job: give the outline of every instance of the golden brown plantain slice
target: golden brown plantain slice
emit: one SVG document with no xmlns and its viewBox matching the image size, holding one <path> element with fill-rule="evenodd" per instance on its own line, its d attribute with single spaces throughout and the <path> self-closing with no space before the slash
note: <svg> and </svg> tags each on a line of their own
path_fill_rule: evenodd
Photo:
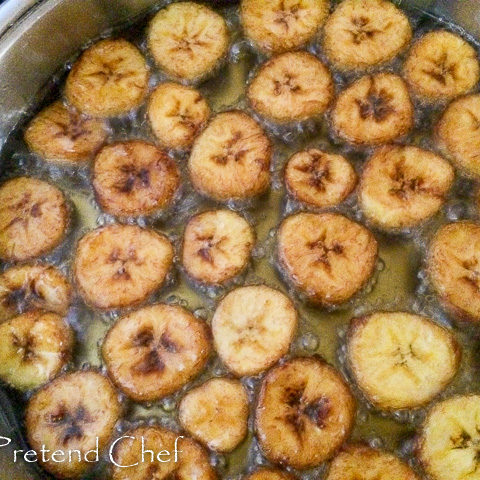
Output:
<svg viewBox="0 0 480 480">
<path fill-rule="evenodd" d="M 361 70 L 390 61 L 400 53 L 410 42 L 412 35 L 412 30 L 408 19 L 404 13 L 395 6 L 392 2 L 384 0 L 343 0 L 327 20 L 324 30 L 323 46 L 330 62 L 337 68 L 341 70 Z"/>
<path fill-rule="evenodd" d="M 352 166 L 343 156 L 326 152 L 314 148 L 295 153 L 288 161 L 285 171 L 285 184 L 290 195 L 297 200 L 315 207 L 326 207 L 336 205 L 344 201 L 355 188 L 357 181 L 357 176 Z"/>
<path fill-rule="evenodd" d="M 228 111 L 216 115 L 195 142 L 188 163 L 189 172 L 194 187 L 203 194 L 219 201 L 225 201 L 231 199 L 245 199 L 256 196 L 264 192 L 269 187 L 270 175 L 269 171 L 272 153 L 271 143 L 258 123 L 248 115 L 240 111 Z"/>
<path fill-rule="evenodd" d="M 24 135 L 25 140 L 30 150 L 48 160 L 62 163 L 67 162 L 73 163 L 89 161 L 105 142 L 108 134 L 107 126 L 104 120 L 89 118 L 71 109 L 66 108 L 61 101 L 57 101 L 42 110 L 29 124 Z"/>
<path fill-rule="evenodd" d="M 434 405 L 427 415 L 419 435 L 417 445 L 417 456 L 431 480 L 478 480 L 480 472 L 480 463 L 478 449 L 480 442 L 480 395 L 465 395 L 449 398 Z"/>
<path fill-rule="evenodd" d="M 472 222 L 465 221 L 448 224 L 439 229 L 430 245 L 427 260 L 427 267 L 430 280 L 432 285 L 444 306 L 458 319 L 474 322 L 480 321 L 480 226 Z"/>
<path fill-rule="evenodd" d="M 204 128 L 210 116 L 210 109 L 208 103 L 197 89 L 171 82 L 165 82 L 157 86 L 150 97 L 148 105 L 148 117 L 153 131 L 158 140 L 165 148 L 180 149 L 189 149 L 198 135 Z"/>
<path fill-rule="evenodd" d="M 71 329 L 60 315 L 36 310 L 13 318 L 0 325 L 0 378 L 7 383 L 17 389 L 24 391 L 39 387 L 57 375 L 70 359 L 73 347 L 74 337 Z"/>
<path fill-rule="evenodd" d="M 180 307 L 163 304 L 158 304 L 143 308 L 122 318 L 111 328 L 106 337 L 102 349 L 102 353 L 110 376 L 118 387 L 130 397 L 137 401 L 154 401 L 166 396 L 179 389 L 202 371 L 208 359 L 211 349 L 209 332 L 205 323 L 197 319 L 188 311 Z"/>
<path fill-rule="evenodd" d="M 202 213 L 191 218 L 186 226 L 183 243 L 183 265 L 187 273 L 194 279 L 201 282 L 211 284 L 220 284 L 236 276 L 246 267 L 254 244 L 255 238 L 252 228 L 242 216 L 230 210 L 216 210 Z"/>
<path fill-rule="evenodd" d="M 339 214 L 327 213 L 321 214 L 299 213 L 289 217 L 282 222 L 278 234 L 278 255 L 280 263 L 285 270 L 291 282 L 314 302 L 324 305 L 335 305 L 346 301 L 359 291 L 373 273 L 377 256 L 377 243 L 373 235 L 364 227 Z"/>
<path fill-rule="evenodd" d="M 34 309 L 39 309 L 54 312 L 60 315 L 66 315 L 70 305 L 72 295 L 71 286 L 63 274 L 54 266 L 43 264 L 31 264 L 12 267 L 3 272 L 0 276 L 0 322 L 8 319 L 18 314 Z"/>
<path fill-rule="evenodd" d="M 167 6 L 159 11 L 150 24 L 148 36 L 148 46 L 157 64 L 170 76 L 191 82 L 200 80 L 213 71 L 221 59 L 226 55 L 229 45 L 229 32 L 225 21 L 222 16 L 204 5 L 192 2 L 178 2 Z"/>
<path fill-rule="evenodd" d="M 105 146 L 96 157 L 93 169 L 93 185 L 97 200 L 105 212 L 121 217 L 147 215 L 151 214 L 170 205 L 179 187 L 180 181 L 180 175 L 174 160 L 154 145 L 140 140 L 130 140 L 132 141 L 118 142 Z"/>
<path fill-rule="evenodd" d="M 247 94 L 248 99 L 253 108 L 262 116 L 274 122 L 280 123 L 305 120 L 309 118 L 323 114 L 333 99 L 334 91 L 333 81 L 328 68 L 313 55 L 306 52 L 290 52 L 272 58 L 261 67 L 248 87 Z"/>
<path fill-rule="evenodd" d="M 70 213 L 65 196 L 58 188 L 46 182 L 30 177 L 19 177 L 6 181 L 0 188 L 0 258 L 6 261 L 26 261 L 47 253 L 59 245 L 64 238 L 70 221 Z"/>
<path fill-rule="evenodd" d="M 404 65 L 404 75 L 410 87 L 415 94 L 428 101 L 438 101 L 451 99 L 456 96 L 467 93 L 473 89 L 480 79 L 480 66 L 475 49 L 458 35 L 444 30 L 438 30 L 427 33 L 414 44 Z"/>
<path fill-rule="evenodd" d="M 95 308 L 106 310 L 136 305 L 143 301 L 162 285 L 172 264 L 174 252 L 171 244 L 167 237 L 152 230 L 145 229 L 132 225 L 119 225 L 115 224 L 93 230 L 86 234 L 78 243 L 73 267 L 74 275 L 79 292 L 87 303 Z"/>
<path fill-rule="evenodd" d="M 443 114 L 435 130 L 435 138 L 438 146 L 455 165 L 458 168 L 468 175 L 476 178 L 480 178 L 480 94 L 466 96 L 458 99 L 451 103 Z"/>
<path fill-rule="evenodd" d="M 268 54 L 294 50 L 312 41 L 328 14 L 329 0 L 241 0 L 241 20 L 245 35 L 263 52 Z"/>
<path fill-rule="evenodd" d="M 359 191 L 359 200 L 363 212 L 369 221 L 378 227 L 387 230 L 392 230 L 411 227 L 419 224 L 436 214 L 445 202 L 448 193 L 454 181 L 454 171 L 451 165 L 441 157 L 429 151 L 413 146 L 405 146 L 389 145 L 381 147 L 374 153 L 365 166 L 361 177 Z"/>
<path fill-rule="evenodd" d="M 57 378 L 37 392 L 29 401 L 26 411 L 26 428 L 29 444 L 38 453 L 43 446 L 50 452 L 46 458 L 50 461 L 43 462 L 40 454 L 39 460 L 42 467 L 57 478 L 77 478 L 83 475 L 94 466 L 92 452 L 88 458 L 90 463 L 85 460 L 85 454 L 96 448 L 98 442 L 99 451 L 102 452 L 109 442 L 122 411 L 118 396 L 108 379 L 92 370 L 73 372 Z M 51 455 L 56 449 L 66 453 L 62 456 L 56 457 L 59 462 L 52 462 Z"/>
<path fill-rule="evenodd" d="M 458 370 L 461 357 L 461 349 L 451 332 L 424 317 L 404 312 L 379 312 L 352 320 L 347 337 L 347 353 L 349 365 L 357 383 L 370 402 L 379 408 L 387 410 L 417 408 L 429 402 L 449 384 Z"/>
<path fill-rule="evenodd" d="M 229 452 L 235 449 L 245 437 L 247 433 L 247 425 L 249 409 L 248 396 L 240 381 L 227 378 L 213 378 L 189 391 L 183 398 L 179 406 L 178 414 L 181 425 L 186 430 L 195 438 L 213 450 L 221 452 Z"/>
<path fill-rule="evenodd" d="M 148 427 L 139 427 L 124 434 L 125 438 L 121 437 L 114 446 L 113 459 L 116 464 L 113 468 L 112 480 L 166 480 L 170 479 L 183 480 L 216 480 L 217 476 L 209 461 L 208 453 L 191 439 L 184 437 L 177 433 L 159 426 L 150 426 Z M 128 469 L 121 466 L 136 465 Z M 161 456 L 159 452 L 164 452 Z"/>
<path fill-rule="evenodd" d="M 419 478 L 409 466 L 397 457 L 385 451 L 377 450 L 361 444 L 356 445 L 354 444 L 346 447 L 335 457 L 330 466 L 325 480 L 419 480 Z"/>
<path fill-rule="evenodd" d="M 106 39 L 96 43 L 85 51 L 75 63 L 66 81 L 65 94 L 69 103 L 82 112 L 97 117 L 109 117 L 127 113 L 141 104 L 147 92 L 149 76 L 149 71 L 145 60 L 138 49 L 134 45 L 123 39 Z"/>
<path fill-rule="evenodd" d="M 244 476 L 244 480 L 294 480 L 295 477 L 289 473 L 276 468 L 263 467 L 256 470 L 245 477 Z"/>
<path fill-rule="evenodd" d="M 297 325 L 297 314 L 294 306 L 288 297 L 279 291 L 263 285 L 257 286 L 247 286 L 235 289 L 226 295 L 219 304 L 212 320 L 212 326 L 215 348 L 221 359 L 232 372 L 238 376 L 256 375 L 271 366 L 287 353 L 296 331 Z"/>
<path fill-rule="evenodd" d="M 263 452 L 270 461 L 298 469 L 304 469 L 317 466 L 332 457 L 349 435 L 353 425 L 355 413 L 355 401 L 342 377 L 326 363 L 316 358 L 296 358 L 273 368 L 263 380 L 256 411 L 256 430 L 258 439 Z"/>
<path fill-rule="evenodd" d="M 331 115 L 332 127 L 337 135 L 348 142 L 360 145 L 375 145 L 389 142 L 408 133 L 414 124 L 414 109 L 405 83 L 399 76 L 389 73 L 379 73 L 379 74 L 361 77 L 339 94 Z"/>
</svg>

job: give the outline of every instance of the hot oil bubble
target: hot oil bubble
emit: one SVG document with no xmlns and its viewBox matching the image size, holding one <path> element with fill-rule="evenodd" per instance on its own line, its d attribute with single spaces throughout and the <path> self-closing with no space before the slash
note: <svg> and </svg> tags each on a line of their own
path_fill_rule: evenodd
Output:
<svg viewBox="0 0 480 480">
<path fill-rule="evenodd" d="M 319 348 L 320 342 L 318 338 L 314 333 L 308 332 L 301 337 L 301 346 L 308 352 L 313 352 L 315 351 Z"/>
<path fill-rule="evenodd" d="M 176 401 L 175 399 L 171 397 L 166 397 L 168 398 L 163 399 L 160 404 L 162 409 L 166 412 L 172 412 L 176 407 Z"/>
</svg>

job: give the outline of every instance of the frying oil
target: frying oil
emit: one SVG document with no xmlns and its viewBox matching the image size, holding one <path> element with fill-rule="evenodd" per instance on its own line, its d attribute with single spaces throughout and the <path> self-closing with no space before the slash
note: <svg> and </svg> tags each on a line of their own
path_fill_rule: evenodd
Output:
<svg viewBox="0 0 480 480">
<path fill-rule="evenodd" d="M 379 244 L 379 259 L 374 277 L 355 298 L 341 307 L 329 310 L 311 306 L 289 287 L 277 265 L 275 253 L 276 231 L 283 217 L 306 208 L 287 197 L 282 180 L 284 165 L 293 152 L 312 146 L 346 155 L 359 174 L 369 150 L 349 146 L 329 136 L 327 122 L 321 119 L 278 127 L 256 117 L 265 127 L 275 146 L 271 190 L 259 199 L 246 203 L 231 202 L 228 207 L 241 212 L 255 228 L 257 241 L 248 270 L 223 288 L 207 288 L 190 282 L 183 273 L 177 257 L 186 220 L 197 212 L 221 206 L 199 196 L 190 185 L 185 167 L 187 155 L 181 152 L 170 152 L 182 171 L 183 183 L 181 195 L 170 210 L 152 218 L 127 219 L 128 222 L 151 227 L 167 234 L 176 246 L 175 272 L 171 274 L 166 286 L 150 299 L 148 303 L 160 301 L 184 306 L 209 323 L 220 297 L 238 285 L 264 283 L 288 293 L 295 302 L 300 318 L 299 331 L 288 356 L 320 355 L 343 372 L 358 399 L 358 412 L 352 439 L 394 451 L 415 467 L 412 452 L 415 432 L 425 415 L 424 409 L 387 413 L 377 412 L 365 399 L 352 382 L 345 361 L 345 334 L 350 318 L 378 310 L 405 310 L 428 315 L 439 323 L 453 328 L 464 349 L 462 364 L 456 379 L 441 396 L 445 397 L 456 393 L 480 390 L 478 345 L 480 341 L 479 333 L 457 328 L 439 306 L 427 281 L 422 260 L 432 234 L 444 223 L 464 218 L 477 219 L 472 203 L 472 184 L 466 179 L 459 178 L 443 210 L 435 217 L 420 227 L 393 236 L 374 231 Z M 73 62 L 69 62 L 46 89 L 41 100 L 8 139 L 2 152 L 2 180 L 21 175 L 31 175 L 53 182 L 63 189 L 71 202 L 73 219 L 70 233 L 63 245 L 43 259 L 69 272 L 76 242 L 87 231 L 116 220 L 101 212 L 92 192 L 90 166 L 65 167 L 47 163 L 29 152 L 23 140 L 24 127 L 33 114 L 62 94 L 62 82 Z M 255 116 L 245 100 L 246 86 L 256 68 L 265 60 L 241 35 L 237 10 L 231 7 L 223 10 L 232 34 L 232 44 L 229 55 L 216 75 L 198 86 L 214 113 L 240 107 Z M 98 313 L 89 309 L 77 298 L 68 318 L 77 333 L 75 362 L 70 368 L 103 367 L 99 348 L 107 331 L 122 312 Z M 139 424 L 158 422 L 169 427 L 178 428 L 176 408 L 185 391 L 213 376 L 226 375 L 227 371 L 217 358 L 212 358 L 206 370 L 195 380 L 172 396 L 148 405 L 128 402 L 127 417 L 119 424 L 118 433 Z M 253 436 L 253 415 L 250 416 L 248 437 L 234 452 L 225 455 L 211 454 L 211 460 L 223 478 L 239 478 L 240 474 L 267 463 Z M 110 120 L 110 141 L 138 138 L 155 141 L 146 121 L 145 105 L 123 117 Z M 442 109 L 417 103 L 416 127 L 404 142 L 432 149 L 431 130 Z M 145 29 L 151 14 L 134 24 L 104 35 L 123 36 L 138 46 L 148 59 L 152 72 L 151 89 L 165 78 L 156 70 L 146 49 Z M 417 36 L 440 26 L 464 34 L 454 26 L 441 24 L 416 12 L 408 12 Z M 342 204 L 332 209 L 362 223 L 363 219 L 354 194 Z M 250 397 L 252 414 L 261 376 L 242 379 Z M 357 77 L 333 71 L 337 92 Z M 321 478 L 324 467 L 300 474 L 302 479 Z M 399 73 L 402 62 L 401 57 L 381 69 Z M 108 472 L 100 465 L 88 478 L 107 478 Z M 308 49 L 325 61 L 317 41 Z M 17 405 L 22 406 L 23 400 L 12 394 Z"/>
</svg>

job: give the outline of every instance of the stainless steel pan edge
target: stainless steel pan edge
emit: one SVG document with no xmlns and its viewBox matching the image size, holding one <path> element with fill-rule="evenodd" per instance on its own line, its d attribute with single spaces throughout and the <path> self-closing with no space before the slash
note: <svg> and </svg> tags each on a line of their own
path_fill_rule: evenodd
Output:
<svg viewBox="0 0 480 480">
<path fill-rule="evenodd" d="M 141 14 L 159 2 L 152 0 L 51 0 L 39 2 L 31 0 L 8 0 L 0 9 L 0 28 L 4 30 L 0 40 L 0 139 L 2 143 L 10 130 L 18 121 L 22 114 L 51 76 L 74 54 L 89 40 L 98 36 L 102 32 Z"/>
</svg>

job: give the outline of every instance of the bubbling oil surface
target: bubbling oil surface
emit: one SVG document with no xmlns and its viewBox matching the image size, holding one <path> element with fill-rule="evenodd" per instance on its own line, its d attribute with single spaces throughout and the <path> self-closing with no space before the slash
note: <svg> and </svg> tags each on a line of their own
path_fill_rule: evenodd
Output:
<svg viewBox="0 0 480 480">
<path fill-rule="evenodd" d="M 255 228 L 257 241 L 249 268 L 225 288 L 203 288 L 188 281 L 181 270 L 178 258 L 166 286 L 149 300 L 182 305 L 209 323 L 218 300 L 229 290 L 239 285 L 264 283 L 288 293 L 295 302 L 301 320 L 298 333 L 288 356 L 319 354 L 344 373 L 358 400 L 358 412 L 352 439 L 394 451 L 417 469 L 412 452 L 414 435 L 425 414 L 424 409 L 386 413 L 378 412 L 369 404 L 351 381 L 345 362 L 345 332 L 351 318 L 377 310 L 405 310 L 428 315 L 436 321 L 455 329 L 464 351 L 461 367 L 456 379 L 441 396 L 480 390 L 478 345 L 480 340 L 479 332 L 458 330 L 438 304 L 426 280 L 423 268 L 426 247 L 432 235 L 441 224 L 463 218 L 478 218 L 471 198 L 473 189 L 470 180 L 459 177 L 445 206 L 438 215 L 420 227 L 392 236 L 374 232 L 379 244 L 379 259 L 374 277 L 358 296 L 334 311 L 310 306 L 284 282 L 275 257 L 276 230 L 282 218 L 305 208 L 287 196 L 282 179 L 284 165 L 291 154 L 308 147 L 317 147 L 344 154 L 359 173 L 370 150 L 354 148 L 329 136 L 326 122 L 319 119 L 279 128 L 260 119 L 274 143 L 271 190 L 261 198 L 246 204 L 231 203 L 227 206 L 244 214 Z M 56 265 L 69 275 L 75 243 L 88 230 L 116 221 L 113 217 L 102 213 L 92 194 L 90 166 L 66 167 L 46 163 L 28 151 L 23 139 L 24 127 L 35 112 L 62 94 L 62 81 L 71 66 L 70 61 L 52 81 L 43 96 L 8 139 L 3 149 L 1 180 L 21 175 L 31 175 L 53 182 L 63 189 L 72 204 L 73 221 L 70 233 L 63 245 L 43 259 Z M 232 46 L 223 66 L 213 77 L 199 86 L 214 112 L 240 107 L 252 114 L 245 99 L 246 86 L 254 71 L 264 60 L 241 35 L 237 9 L 222 9 L 232 33 Z M 100 349 L 105 333 L 122 312 L 103 314 L 90 310 L 77 298 L 68 317 L 78 335 L 74 364 L 68 368 L 103 367 Z M 170 210 L 154 218 L 131 219 L 130 222 L 154 228 L 167 234 L 176 246 L 178 254 L 183 229 L 187 219 L 197 212 L 221 206 L 200 196 L 191 188 L 185 168 L 186 154 L 170 152 L 182 170 L 183 184 L 181 196 Z M 119 432 L 141 423 L 157 422 L 178 429 L 176 406 L 185 391 L 211 377 L 228 373 L 216 357 L 200 376 L 174 395 L 149 405 L 128 402 L 127 417 L 120 422 Z M 251 414 L 248 437 L 234 452 L 224 455 L 211 454 L 212 461 L 222 478 L 236 478 L 266 462 L 254 438 L 253 416 Z M 110 120 L 110 142 L 138 138 L 155 141 L 148 126 L 144 105 L 126 116 Z M 416 126 L 405 142 L 433 149 L 431 129 L 443 108 L 416 104 Z M 151 14 L 133 24 L 104 35 L 122 36 L 136 44 L 146 56 L 152 70 L 151 89 L 165 77 L 155 67 L 146 49 L 145 28 Z M 453 29 L 462 34 L 456 27 L 440 24 L 415 12 L 408 12 L 417 37 L 429 30 L 439 27 Z M 363 219 L 354 194 L 341 205 L 332 209 L 362 223 Z M 261 376 L 243 379 L 251 400 L 252 413 Z M 337 92 L 356 77 L 333 71 Z M 87 478 L 107 478 L 106 460 Z M 324 467 L 300 474 L 302 479 L 321 478 Z M 382 69 L 399 73 L 402 62 L 400 57 Z M 325 61 L 317 41 L 308 49 Z M 25 400 L 10 392 L 20 411 Z"/>
</svg>

